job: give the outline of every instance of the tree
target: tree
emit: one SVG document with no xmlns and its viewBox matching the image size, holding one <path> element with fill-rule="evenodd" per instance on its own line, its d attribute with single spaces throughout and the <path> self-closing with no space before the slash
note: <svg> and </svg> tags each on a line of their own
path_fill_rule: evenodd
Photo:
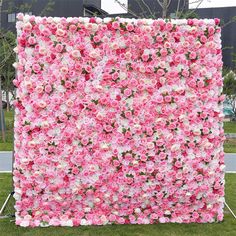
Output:
<svg viewBox="0 0 236 236">
<path fill-rule="evenodd" d="M 231 105 L 233 113 L 234 113 L 234 117 L 236 117 L 236 76 L 234 72 L 232 71 L 231 71 L 226 75 L 224 77 L 224 83 L 223 92 L 226 96 L 226 98 L 227 102 Z"/>
<path fill-rule="evenodd" d="M 13 49 L 16 45 L 16 39 L 15 34 L 9 31 L 5 32 L 4 31 L 0 31 L 0 62 L 1 60 L 0 66 L 1 84 L 2 89 L 4 90 L 6 94 L 7 110 L 10 108 L 9 93 L 13 93 L 12 94 L 14 98 L 14 87 L 12 82 L 15 77 L 15 70 L 12 66 L 15 60 L 15 55 L 13 51 Z"/>
<path fill-rule="evenodd" d="M 169 18 L 168 11 L 172 4 L 177 2 L 176 7 L 175 14 L 175 18 L 194 18 L 197 16 L 196 11 L 202 3 L 205 0 L 194 0 L 189 2 L 188 0 L 153 0 L 152 4 L 156 4 L 160 7 L 162 18 Z M 119 0 L 113 0 L 117 3 L 130 14 L 135 17 L 137 18 L 141 17 L 142 18 L 157 18 L 158 16 L 156 11 L 150 7 L 146 0 L 135 0 L 141 10 L 141 12 L 133 12 L 129 7 L 124 4 Z M 189 4 L 197 4 L 195 8 L 190 10 L 189 11 L 187 5 Z"/>
</svg>

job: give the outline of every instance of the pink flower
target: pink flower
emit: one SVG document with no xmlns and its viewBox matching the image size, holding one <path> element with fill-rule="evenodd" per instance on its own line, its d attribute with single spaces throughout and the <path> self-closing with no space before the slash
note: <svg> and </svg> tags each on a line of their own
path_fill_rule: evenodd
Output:
<svg viewBox="0 0 236 236">
<path fill-rule="evenodd" d="M 32 45 L 36 44 L 36 40 L 35 37 L 29 37 L 28 40 L 29 44 Z"/>
<path fill-rule="evenodd" d="M 38 105 L 40 108 L 45 108 L 47 105 L 48 104 L 44 101 L 40 101 L 39 100 Z"/>
<path fill-rule="evenodd" d="M 131 24 L 127 24 L 126 29 L 129 31 L 133 31 L 134 30 L 134 26 Z"/>
<path fill-rule="evenodd" d="M 41 70 L 41 66 L 37 63 L 35 64 L 33 64 L 32 69 L 35 73 L 39 73 Z"/>
<path fill-rule="evenodd" d="M 159 95 L 156 99 L 157 104 L 158 103 L 162 103 L 164 101 L 163 96 Z"/>
<path fill-rule="evenodd" d="M 30 22 L 26 22 L 28 23 L 25 23 L 24 28 L 25 31 L 31 31 L 32 27 L 31 23 Z"/>
<path fill-rule="evenodd" d="M 49 93 L 53 90 L 52 89 L 51 85 L 46 85 L 45 88 L 45 92 Z"/>
<path fill-rule="evenodd" d="M 62 51 L 64 47 L 62 44 L 58 44 L 55 46 L 55 50 L 58 52 L 62 52 Z"/>
<path fill-rule="evenodd" d="M 115 22 L 112 22 L 112 27 L 115 29 L 119 29 L 120 25 L 121 24 L 117 21 L 113 21 Z"/>
<path fill-rule="evenodd" d="M 77 58 L 79 58 L 81 55 L 79 50 L 73 50 L 71 53 L 72 57 Z"/>
<path fill-rule="evenodd" d="M 127 89 L 124 90 L 124 95 L 128 97 L 132 94 L 132 90 L 127 88 Z"/>
<path fill-rule="evenodd" d="M 56 35 L 59 36 L 63 37 L 66 33 L 67 32 L 63 30 L 59 28 L 58 30 L 57 28 Z"/>
</svg>

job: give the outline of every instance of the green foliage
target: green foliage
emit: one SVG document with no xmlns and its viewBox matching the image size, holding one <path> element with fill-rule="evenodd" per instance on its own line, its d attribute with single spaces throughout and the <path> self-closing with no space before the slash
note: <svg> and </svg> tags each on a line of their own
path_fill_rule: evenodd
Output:
<svg viewBox="0 0 236 236">
<path fill-rule="evenodd" d="M 226 96 L 226 98 L 228 102 L 232 107 L 232 110 L 235 116 L 236 116 L 236 76 L 234 72 L 232 71 L 229 72 L 229 73 L 224 76 L 224 83 L 223 92 Z"/>
<path fill-rule="evenodd" d="M 234 72 L 232 71 L 231 71 L 226 75 L 224 77 L 224 82 L 223 93 L 228 96 L 236 96 L 236 76 Z"/>
<path fill-rule="evenodd" d="M 2 84 L 2 88 L 3 90 L 12 92 L 14 89 L 13 83 L 12 82 L 15 77 L 15 70 L 13 66 L 12 65 L 15 61 L 15 54 L 13 50 L 16 45 L 16 38 L 15 34 L 10 31 L 4 32 L 2 29 L 0 32 L 0 73 Z"/>
</svg>

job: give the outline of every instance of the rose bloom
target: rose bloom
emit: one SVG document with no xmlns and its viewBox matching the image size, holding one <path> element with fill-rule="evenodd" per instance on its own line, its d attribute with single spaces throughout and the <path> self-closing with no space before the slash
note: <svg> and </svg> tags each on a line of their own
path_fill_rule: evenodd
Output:
<svg viewBox="0 0 236 236">
<path fill-rule="evenodd" d="M 156 102 L 159 103 L 163 103 L 164 99 L 163 101 L 163 97 L 164 96 L 160 95 L 156 98 Z"/>
<path fill-rule="evenodd" d="M 41 70 L 41 66 L 37 63 L 38 64 L 33 64 L 32 68 L 35 73 L 37 73 Z"/>
<path fill-rule="evenodd" d="M 132 94 L 132 90 L 128 88 L 124 90 L 124 95 L 128 97 Z"/>
<path fill-rule="evenodd" d="M 106 125 L 105 128 L 106 132 L 111 132 L 113 129 L 114 128 L 110 125 Z"/>
<path fill-rule="evenodd" d="M 190 52 L 189 57 L 191 59 L 196 59 L 197 55 L 196 52 Z"/>
<path fill-rule="evenodd" d="M 59 36 L 63 37 L 66 33 L 67 32 L 63 30 L 59 28 L 58 30 L 57 28 L 56 35 Z"/>
<path fill-rule="evenodd" d="M 52 89 L 51 85 L 46 85 L 45 87 L 45 91 L 48 93 L 49 93 L 53 90 Z"/>
<path fill-rule="evenodd" d="M 207 37 L 204 35 L 203 34 L 200 38 L 200 40 L 203 44 L 204 43 L 207 41 Z"/>
<path fill-rule="evenodd" d="M 31 46 L 32 45 L 36 44 L 36 41 L 35 37 L 30 37 L 28 38 L 28 42 Z"/>
<path fill-rule="evenodd" d="M 24 26 L 24 30 L 27 31 L 31 31 L 32 30 L 32 26 L 31 23 L 27 22 Z"/>
<path fill-rule="evenodd" d="M 72 87 L 72 82 L 67 80 L 66 82 L 65 80 L 65 87 L 68 88 L 68 89 Z"/>
<path fill-rule="evenodd" d="M 45 101 L 40 101 L 39 100 L 38 105 L 40 108 L 45 108 L 47 105 Z"/>
<path fill-rule="evenodd" d="M 37 86 L 36 89 L 37 93 L 42 93 L 44 88 L 42 87 L 44 86 Z"/>
<path fill-rule="evenodd" d="M 73 50 L 71 53 L 72 57 L 77 58 L 81 57 L 80 51 L 78 50 Z"/>
<path fill-rule="evenodd" d="M 127 24 L 126 29 L 129 31 L 133 31 L 134 29 L 134 28 L 133 24 Z"/>
<path fill-rule="evenodd" d="M 132 115 L 131 111 L 125 111 L 125 117 L 127 118 L 131 118 L 132 116 Z"/>
<path fill-rule="evenodd" d="M 60 71 L 64 74 L 67 74 L 68 72 L 68 68 L 66 67 L 61 67 Z"/>
<path fill-rule="evenodd" d="M 120 23 L 116 21 L 112 22 L 112 27 L 115 29 L 119 29 L 120 25 Z"/>
<path fill-rule="evenodd" d="M 63 50 L 64 46 L 61 44 L 57 44 L 55 47 L 55 48 L 57 52 L 61 52 Z"/>
<path fill-rule="evenodd" d="M 72 107 L 74 103 L 73 101 L 69 99 L 69 100 L 66 101 L 66 104 L 68 107 Z"/>
<path fill-rule="evenodd" d="M 67 121 L 68 119 L 68 118 L 65 114 L 61 114 L 59 117 L 59 120 L 63 122 Z"/>
<path fill-rule="evenodd" d="M 72 32 L 76 31 L 77 30 L 77 26 L 73 24 L 69 26 L 69 30 Z"/>
</svg>

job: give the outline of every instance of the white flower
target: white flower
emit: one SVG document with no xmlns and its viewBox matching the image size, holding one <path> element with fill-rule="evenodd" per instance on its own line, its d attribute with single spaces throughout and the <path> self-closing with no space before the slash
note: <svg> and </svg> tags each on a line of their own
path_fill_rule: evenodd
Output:
<svg viewBox="0 0 236 236">
<path fill-rule="evenodd" d="M 30 17 L 30 15 L 24 15 L 23 22 L 26 23 L 29 21 Z"/>
<path fill-rule="evenodd" d="M 88 225 L 88 223 L 86 219 L 82 219 L 80 223 L 82 225 Z"/>
<path fill-rule="evenodd" d="M 98 24 L 102 23 L 102 19 L 98 17 L 96 19 L 96 23 Z"/>
<path fill-rule="evenodd" d="M 135 208 L 134 212 L 135 210 L 135 214 L 136 212 L 137 214 L 141 213 L 141 209 L 139 208 Z"/>
<path fill-rule="evenodd" d="M 94 32 L 98 30 L 98 25 L 96 24 L 92 24 L 92 31 L 94 31 Z"/>
<path fill-rule="evenodd" d="M 102 20 L 104 21 L 102 22 L 107 23 L 111 21 L 111 18 L 109 17 L 107 17 Z"/>
<path fill-rule="evenodd" d="M 18 64 L 19 63 L 15 62 L 11 65 L 16 69 L 17 69 L 18 65 Z"/>
<path fill-rule="evenodd" d="M 171 151 L 176 151 L 180 149 L 180 144 L 174 144 L 173 146 L 172 144 Z"/>
<path fill-rule="evenodd" d="M 102 143 L 101 145 L 100 143 L 100 146 L 102 149 L 106 149 L 110 146 L 106 143 Z"/>
<path fill-rule="evenodd" d="M 72 227 L 73 225 L 73 221 L 72 220 L 69 220 L 65 221 L 61 221 L 61 226 L 67 226 Z"/>
<path fill-rule="evenodd" d="M 21 227 L 28 227 L 29 225 L 29 220 L 22 220 L 20 224 Z"/>
<path fill-rule="evenodd" d="M 89 23 L 90 19 L 91 18 L 85 17 L 83 17 L 84 24 L 85 23 Z"/>
<path fill-rule="evenodd" d="M 16 201 L 20 201 L 21 199 L 21 194 L 15 192 L 13 196 L 14 197 Z"/>
<path fill-rule="evenodd" d="M 16 53 L 18 53 L 18 47 L 16 47 L 12 50 Z"/>
<path fill-rule="evenodd" d="M 54 17 L 53 19 L 55 23 L 58 23 L 62 20 L 58 17 Z"/>
</svg>

